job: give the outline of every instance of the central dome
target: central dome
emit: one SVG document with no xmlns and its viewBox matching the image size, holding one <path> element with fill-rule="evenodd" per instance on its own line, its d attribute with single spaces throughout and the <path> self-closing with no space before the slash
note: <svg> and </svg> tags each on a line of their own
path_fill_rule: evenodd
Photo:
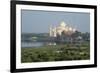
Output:
<svg viewBox="0 0 100 73">
<path fill-rule="evenodd" d="M 61 22 L 60 26 L 63 27 L 67 26 L 66 25 L 65 22 Z"/>
</svg>

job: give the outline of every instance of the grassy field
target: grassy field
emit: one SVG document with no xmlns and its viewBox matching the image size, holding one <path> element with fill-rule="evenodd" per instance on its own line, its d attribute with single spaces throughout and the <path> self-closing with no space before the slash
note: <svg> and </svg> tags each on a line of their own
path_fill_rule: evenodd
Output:
<svg viewBox="0 0 100 73">
<path fill-rule="evenodd" d="M 23 63 L 36 62 L 40 62 L 55 61 L 61 61 L 76 60 L 85 60 L 90 59 L 90 46 L 89 42 L 83 42 L 85 43 L 77 44 L 63 44 L 55 45 L 49 46 L 51 45 L 45 46 L 34 48 L 22 48 L 21 51 L 21 62 Z"/>
</svg>

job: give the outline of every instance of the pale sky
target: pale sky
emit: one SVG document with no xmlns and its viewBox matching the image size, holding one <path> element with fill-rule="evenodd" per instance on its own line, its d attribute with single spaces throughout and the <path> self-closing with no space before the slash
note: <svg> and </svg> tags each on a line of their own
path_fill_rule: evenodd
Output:
<svg viewBox="0 0 100 73">
<path fill-rule="evenodd" d="M 48 11 L 43 11 L 29 10 L 21 10 L 21 25 L 22 23 L 21 27 L 22 33 L 48 33 L 49 31 L 49 27 L 50 25 L 54 26 L 58 26 L 63 20 L 68 26 L 76 27 L 75 28 L 82 32 L 90 32 L 90 14 L 88 13 L 71 12 L 62 12 Z"/>
</svg>

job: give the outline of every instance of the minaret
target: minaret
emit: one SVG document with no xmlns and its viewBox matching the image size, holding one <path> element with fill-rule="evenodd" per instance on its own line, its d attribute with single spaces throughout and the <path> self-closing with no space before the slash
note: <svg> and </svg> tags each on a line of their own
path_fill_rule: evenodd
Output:
<svg viewBox="0 0 100 73">
<path fill-rule="evenodd" d="M 53 34 L 54 32 L 53 36 L 56 37 L 57 37 L 56 27 L 55 26 L 54 30 Z"/>
<path fill-rule="evenodd" d="M 51 34 L 53 34 L 52 30 L 52 26 L 50 26 L 49 29 L 49 36 L 52 37 L 53 35 Z"/>
</svg>

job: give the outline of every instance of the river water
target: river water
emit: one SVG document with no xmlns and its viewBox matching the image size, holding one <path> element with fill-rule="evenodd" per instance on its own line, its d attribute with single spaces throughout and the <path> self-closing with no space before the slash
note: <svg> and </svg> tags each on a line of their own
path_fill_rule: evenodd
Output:
<svg viewBox="0 0 100 73">
<path fill-rule="evenodd" d="M 35 47 L 40 47 L 44 45 L 44 43 L 42 42 L 21 42 L 21 47 L 23 48 L 25 48 L 32 47 L 30 48 Z"/>
</svg>

